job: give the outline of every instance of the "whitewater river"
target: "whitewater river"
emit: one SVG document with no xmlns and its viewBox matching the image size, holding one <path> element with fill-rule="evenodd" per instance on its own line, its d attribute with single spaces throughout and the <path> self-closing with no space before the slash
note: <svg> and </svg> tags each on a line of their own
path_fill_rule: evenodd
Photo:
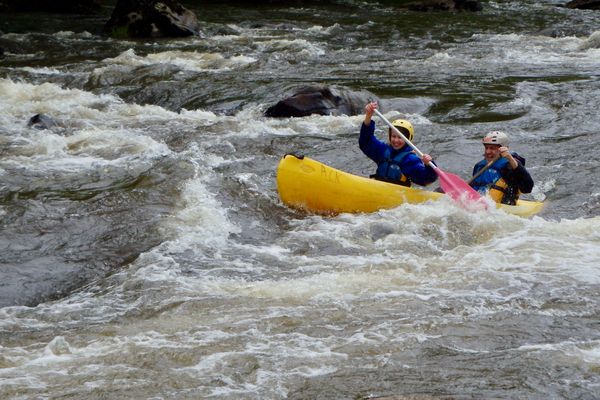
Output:
<svg viewBox="0 0 600 400">
<path fill-rule="evenodd" d="M 483 2 L 483 12 L 420 14 L 357 1 L 341 1 L 336 5 L 254 8 L 192 5 L 202 25 L 202 37 L 167 40 L 111 40 L 100 33 L 112 9 L 93 17 L 0 14 L 0 158 L 0 399 L 360 399 L 395 396 L 410 399 L 600 399 L 600 11 L 566 10 L 560 1 Z M 359 150 L 357 140 L 362 115 L 273 119 L 262 116 L 265 109 L 305 83 L 321 83 L 371 92 L 387 117 L 405 116 L 416 126 L 416 146 L 435 157 L 440 168 L 467 178 L 482 154 L 481 137 L 489 129 L 509 132 L 512 149 L 524 156 L 537 186 L 527 199 L 544 200 L 547 208 L 534 218 L 524 219 L 497 211 L 470 213 L 447 200 L 361 215 L 316 216 L 289 209 L 279 201 L 274 175 L 279 158 L 287 152 L 303 154 L 350 172 L 367 176 L 375 167 Z M 44 130 L 26 127 L 28 119 L 39 112 L 52 117 L 62 125 Z"/>
</svg>

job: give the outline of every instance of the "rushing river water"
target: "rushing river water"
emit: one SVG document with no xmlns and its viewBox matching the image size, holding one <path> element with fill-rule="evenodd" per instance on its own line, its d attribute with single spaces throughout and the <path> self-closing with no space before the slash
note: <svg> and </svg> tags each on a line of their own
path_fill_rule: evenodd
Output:
<svg viewBox="0 0 600 400">
<path fill-rule="evenodd" d="M 111 40 L 99 34 L 109 14 L 92 17 L 0 14 L 0 45 L 6 52 L 0 63 L 0 399 L 356 399 L 391 396 L 414 399 L 599 399 L 600 391 L 600 12 L 564 9 L 559 1 L 484 2 L 482 13 L 414 13 L 352 0 L 334 5 L 253 8 L 210 5 L 192 7 L 202 23 L 203 37 L 172 40 Z M 546 201 L 546 210 L 530 220 L 495 212 L 469 213 L 449 201 L 400 207 L 367 215 L 312 216 L 286 208 L 278 199 L 274 169 L 285 152 L 301 153 L 357 175 L 373 173 L 374 166 L 358 149 L 357 137 L 362 116 L 315 116 L 292 119 L 263 118 L 265 109 L 304 83 L 322 83 L 373 92 L 389 118 L 401 115 L 415 123 L 417 147 L 434 156 L 440 166 L 467 179 L 474 163 L 482 157 L 481 134 L 498 129 L 510 132 L 512 149 L 524 156 L 537 186 L 526 198 Z M 27 127 L 28 118 L 39 112 L 53 117 L 63 126 L 42 130 Z"/>
</svg>

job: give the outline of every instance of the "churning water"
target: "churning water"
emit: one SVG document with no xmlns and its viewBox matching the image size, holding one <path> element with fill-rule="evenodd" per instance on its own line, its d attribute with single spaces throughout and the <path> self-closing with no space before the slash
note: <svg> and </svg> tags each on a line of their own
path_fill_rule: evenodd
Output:
<svg viewBox="0 0 600 400">
<path fill-rule="evenodd" d="M 238 7 L 207 5 L 193 7 L 203 25 L 203 37 L 173 40 L 110 40 L 98 34 L 105 18 L 60 19 L 56 16 L 9 16 L 0 26 L 5 55 L 0 64 L 0 397 L 9 399 L 200 399 L 354 399 L 394 395 L 415 398 L 595 399 L 600 397 L 600 113 L 600 12 L 557 8 L 557 1 L 485 2 L 483 12 L 418 14 L 366 2 L 345 1 L 332 5 L 285 7 Z M 313 216 L 288 209 L 278 200 L 274 170 L 283 153 L 298 152 L 355 174 L 371 174 L 375 166 L 358 150 L 357 138 L 362 116 L 315 116 L 292 119 L 265 119 L 264 109 L 306 83 L 324 83 L 373 92 L 389 118 L 400 114 L 415 123 L 419 148 L 433 155 L 442 168 L 466 178 L 482 153 L 480 138 L 486 130 L 509 131 L 512 149 L 523 155 L 537 186 L 528 198 L 547 202 L 544 212 L 529 220 L 497 212 L 468 213 L 446 200 L 434 204 L 410 205 L 366 215 Z M 50 116 L 60 124 L 45 131 L 27 127 L 28 119 L 39 112 Z"/>
</svg>

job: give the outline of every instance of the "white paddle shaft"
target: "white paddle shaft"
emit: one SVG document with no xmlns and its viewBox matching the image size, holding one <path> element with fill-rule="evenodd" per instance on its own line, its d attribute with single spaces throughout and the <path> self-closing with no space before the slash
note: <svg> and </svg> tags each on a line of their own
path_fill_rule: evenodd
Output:
<svg viewBox="0 0 600 400">
<path fill-rule="evenodd" d="M 403 140 L 415 151 L 418 156 L 422 158 L 423 157 L 423 153 L 407 138 L 384 116 L 376 109 L 374 109 L 374 112 L 392 129 L 399 135 L 400 135 Z M 437 168 L 437 167 L 432 161 L 428 164 L 433 168 Z"/>
</svg>

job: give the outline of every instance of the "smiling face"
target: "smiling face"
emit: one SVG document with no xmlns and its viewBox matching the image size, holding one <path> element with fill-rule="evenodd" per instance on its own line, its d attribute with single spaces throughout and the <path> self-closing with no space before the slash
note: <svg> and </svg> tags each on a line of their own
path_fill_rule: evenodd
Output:
<svg viewBox="0 0 600 400">
<path fill-rule="evenodd" d="M 394 132 L 391 132 L 390 137 L 390 145 L 396 150 L 400 149 L 401 148 L 405 145 L 405 141 L 403 140 L 401 136 Z"/>
<path fill-rule="evenodd" d="M 489 162 L 490 161 L 500 156 L 500 145 L 492 144 L 484 144 L 484 156 L 485 160 Z"/>
</svg>

